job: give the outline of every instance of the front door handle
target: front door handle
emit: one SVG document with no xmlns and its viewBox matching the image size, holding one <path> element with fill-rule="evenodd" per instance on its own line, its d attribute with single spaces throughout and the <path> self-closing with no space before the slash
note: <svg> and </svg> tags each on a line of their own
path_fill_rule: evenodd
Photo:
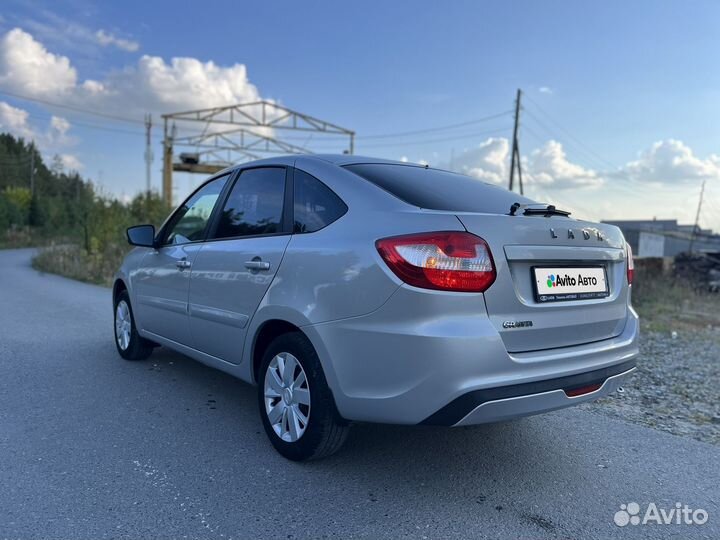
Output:
<svg viewBox="0 0 720 540">
<path fill-rule="evenodd" d="M 184 259 L 176 261 L 176 267 L 182 271 L 183 270 L 188 269 L 191 267 L 191 263 L 188 261 Z"/>
<path fill-rule="evenodd" d="M 245 267 L 251 270 L 261 271 L 266 271 L 270 269 L 270 263 L 263 261 L 257 258 L 252 260 L 244 262 Z"/>
</svg>

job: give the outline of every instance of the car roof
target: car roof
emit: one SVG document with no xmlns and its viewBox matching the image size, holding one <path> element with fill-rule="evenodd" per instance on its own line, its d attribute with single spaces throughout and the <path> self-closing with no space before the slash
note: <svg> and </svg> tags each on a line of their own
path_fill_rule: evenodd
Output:
<svg viewBox="0 0 720 540">
<path fill-rule="evenodd" d="M 341 166 L 353 164 L 359 164 L 380 163 L 391 164 L 414 165 L 410 163 L 387 159 L 345 154 L 315 154 L 306 157 L 316 158 Z"/>
<path fill-rule="evenodd" d="M 345 154 L 295 154 L 293 155 L 286 155 L 246 162 L 229 167 L 225 170 L 233 170 L 237 168 L 252 166 L 269 165 L 292 165 L 299 156 L 304 159 L 319 160 L 339 166 L 358 164 L 393 164 L 422 167 L 422 165 L 386 159 Z"/>
</svg>

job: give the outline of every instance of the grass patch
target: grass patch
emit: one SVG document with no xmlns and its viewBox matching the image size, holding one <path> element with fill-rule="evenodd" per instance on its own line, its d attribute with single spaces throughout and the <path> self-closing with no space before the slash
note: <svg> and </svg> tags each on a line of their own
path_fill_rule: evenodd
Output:
<svg viewBox="0 0 720 540">
<path fill-rule="evenodd" d="M 102 249 L 86 250 L 77 244 L 56 244 L 41 249 L 39 253 L 33 258 L 32 264 L 34 268 L 42 272 L 58 274 L 76 280 L 107 286 L 112 286 L 113 278 L 129 249 L 129 245 L 109 244 Z"/>
<path fill-rule="evenodd" d="M 695 290 L 688 282 L 676 279 L 671 275 L 645 271 L 636 269 L 635 278 L 633 282 L 633 304 L 641 318 L 643 328 L 653 331 L 665 332 L 703 328 L 709 326 L 720 326 L 720 294 Z"/>
</svg>

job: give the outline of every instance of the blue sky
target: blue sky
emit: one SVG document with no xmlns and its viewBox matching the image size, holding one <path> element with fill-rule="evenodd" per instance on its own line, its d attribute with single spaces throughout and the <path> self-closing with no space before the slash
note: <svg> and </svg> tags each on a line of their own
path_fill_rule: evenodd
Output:
<svg viewBox="0 0 720 540">
<path fill-rule="evenodd" d="M 363 140 L 364 136 L 410 131 L 473 120 L 511 109 L 517 87 L 527 94 L 522 120 L 521 146 L 530 194 L 559 201 L 592 218 L 659 216 L 691 220 L 703 178 L 708 182 L 709 201 L 702 224 L 720 226 L 719 98 L 720 2 L 361 2 L 204 2 L 16 2 L 9 0 L 0 11 L 0 90 L 141 119 L 143 107 L 156 116 L 168 111 L 167 94 L 187 90 L 192 65 L 170 69 L 173 58 L 190 58 L 224 69 L 245 65 L 247 87 L 238 88 L 236 73 L 222 72 L 238 99 L 258 95 L 357 131 L 357 153 L 449 166 L 497 183 L 507 177 L 506 141 L 513 121 L 510 115 L 476 125 L 421 135 Z M 142 127 L 83 115 L 0 94 L 0 102 L 29 113 L 26 127 L 43 139 L 47 153 L 60 153 L 114 195 L 132 194 L 144 186 Z M 65 75 L 56 59 L 66 57 L 76 79 L 47 89 L 15 63 L 37 52 L 13 30 L 19 29 L 45 50 L 58 81 Z M 69 121 L 70 127 L 59 134 L 48 128 L 51 114 Z M 154 79 L 169 71 L 186 86 L 180 89 Z M 202 178 L 179 178 L 179 197 Z M 160 183 L 160 147 L 155 144 L 154 185 Z M 81 87 L 88 79 L 104 85 L 103 96 Z M 105 131 L 83 127 L 79 122 L 133 132 Z M 601 192 L 603 205 L 587 204 Z M 172 103 L 196 103 L 192 95 Z M 0 116 L 1 130 L 12 125 Z M 201 99 L 211 99 L 200 84 Z M 12 46 L 23 53 L 12 56 Z"/>
</svg>

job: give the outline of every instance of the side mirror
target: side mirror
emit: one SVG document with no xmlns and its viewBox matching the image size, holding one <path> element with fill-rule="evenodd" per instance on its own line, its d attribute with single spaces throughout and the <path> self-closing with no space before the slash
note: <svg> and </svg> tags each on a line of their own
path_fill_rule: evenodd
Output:
<svg viewBox="0 0 720 540">
<path fill-rule="evenodd" d="M 144 247 L 155 247 L 155 229 L 153 225 L 139 225 L 128 228 L 126 232 L 128 241 L 130 245 Z"/>
</svg>

